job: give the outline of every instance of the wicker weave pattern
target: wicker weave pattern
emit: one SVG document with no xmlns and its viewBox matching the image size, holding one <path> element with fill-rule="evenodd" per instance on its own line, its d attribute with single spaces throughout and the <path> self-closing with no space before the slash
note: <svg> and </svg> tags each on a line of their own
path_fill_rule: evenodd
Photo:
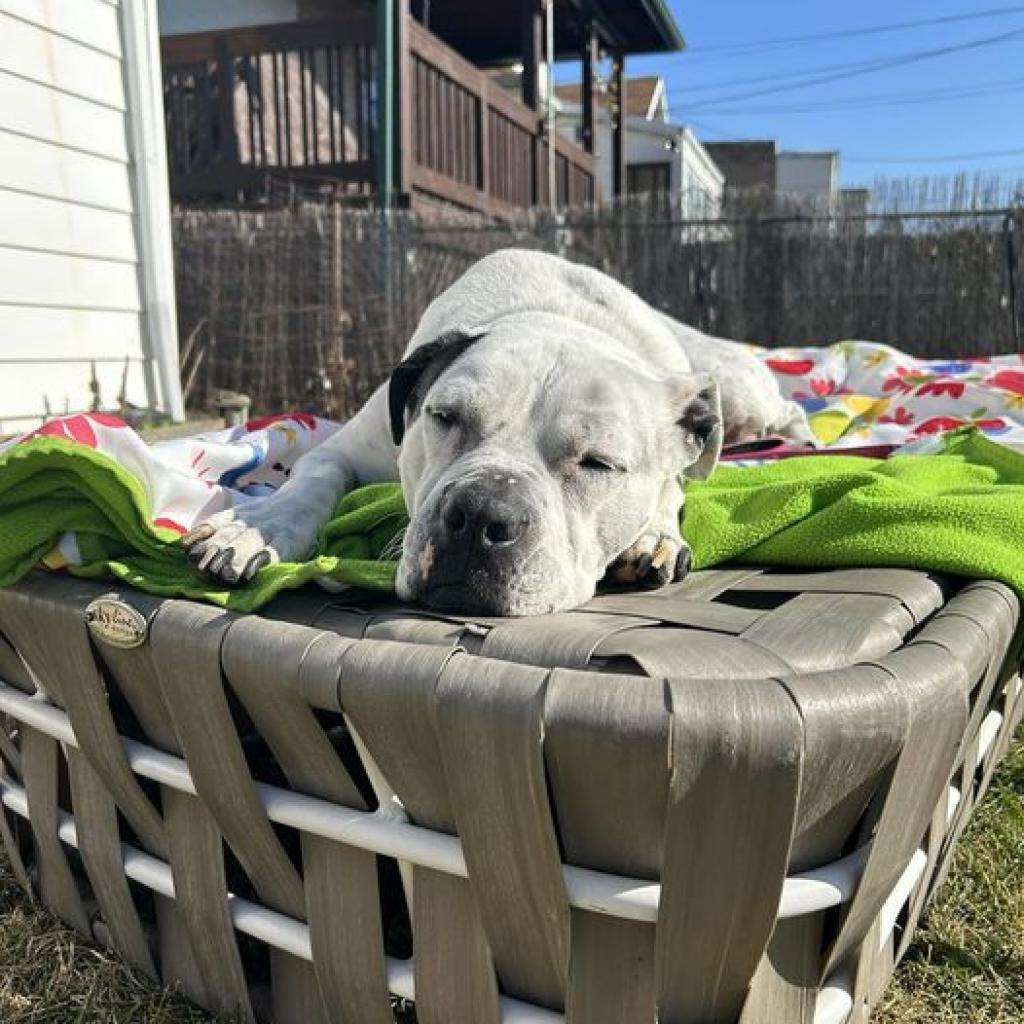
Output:
<svg viewBox="0 0 1024 1024">
<path fill-rule="evenodd" d="M 121 593 L 150 623 L 145 645 L 121 650 L 90 634 L 83 611 L 106 587 L 42 575 L 0 594 L 0 743 L 3 841 L 22 882 L 75 928 L 111 944 L 124 958 L 211 1008 L 281 1022 L 390 1022 L 389 993 L 415 998 L 420 1024 L 653 1022 L 665 1024 L 865 1021 L 946 867 L 950 852 L 1024 710 L 1016 653 L 1017 599 L 998 583 L 957 584 L 907 570 L 783 574 L 741 569 L 700 573 L 660 593 L 600 596 L 582 611 L 527 620 L 442 620 L 389 604 L 359 609 L 308 591 L 283 598 L 263 617 L 235 617 L 205 606 Z"/>
</svg>

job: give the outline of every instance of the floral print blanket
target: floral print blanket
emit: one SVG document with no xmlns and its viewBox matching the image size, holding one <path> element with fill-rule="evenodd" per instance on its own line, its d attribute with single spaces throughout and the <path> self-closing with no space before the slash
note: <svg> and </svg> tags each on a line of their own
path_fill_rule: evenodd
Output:
<svg viewBox="0 0 1024 1024">
<path fill-rule="evenodd" d="M 757 353 L 772 371 L 785 396 L 801 404 L 820 443 L 828 447 L 858 447 L 868 445 L 900 445 L 966 425 L 974 425 L 994 439 L 1007 443 L 1024 443 L 1024 356 L 1011 355 L 955 360 L 919 360 L 884 344 L 860 341 L 845 341 L 821 348 L 756 349 Z"/>
</svg>

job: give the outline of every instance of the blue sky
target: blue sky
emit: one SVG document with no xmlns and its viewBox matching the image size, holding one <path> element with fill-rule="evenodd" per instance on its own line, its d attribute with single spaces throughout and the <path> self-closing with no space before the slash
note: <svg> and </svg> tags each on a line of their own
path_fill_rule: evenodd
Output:
<svg viewBox="0 0 1024 1024">
<path fill-rule="evenodd" d="M 1004 0 L 862 0 L 856 5 L 813 0 L 669 0 L 689 47 L 685 53 L 628 60 L 629 74 L 658 73 L 667 79 L 672 120 L 691 124 L 700 138 L 776 138 L 783 149 L 839 149 L 844 186 L 870 182 L 878 175 L 944 175 L 966 170 L 1024 172 L 1024 7 Z M 819 71 L 822 76 L 856 70 L 849 65 L 892 59 L 922 51 L 966 44 L 1017 31 L 1015 38 L 865 74 L 750 97 L 742 94 L 799 84 L 799 77 L 776 77 L 769 81 L 720 85 L 745 79 Z M 867 28 L 1001 9 L 1016 8 L 1002 15 L 765 49 L 764 40 Z M 906 161 L 892 158 L 977 154 L 1010 150 L 1017 153 L 968 159 Z M 747 53 L 712 49 L 746 43 L 761 44 Z M 791 108 L 824 105 L 829 108 L 797 113 Z"/>
</svg>

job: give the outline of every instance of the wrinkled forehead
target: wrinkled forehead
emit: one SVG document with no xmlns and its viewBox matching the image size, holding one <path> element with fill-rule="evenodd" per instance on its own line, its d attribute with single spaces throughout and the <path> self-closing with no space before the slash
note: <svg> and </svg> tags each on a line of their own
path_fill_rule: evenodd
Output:
<svg viewBox="0 0 1024 1024">
<path fill-rule="evenodd" d="M 599 340 L 582 333 L 578 336 L 539 331 L 529 334 L 507 331 L 487 336 L 469 349 L 435 382 L 429 393 L 430 402 L 457 407 L 475 418 L 482 426 L 511 418 L 551 427 L 584 440 L 617 433 L 641 441 L 658 425 L 667 408 L 661 381 L 631 364 L 626 354 L 608 351 Z"/>
<path fill-rule="evenodd" d="M 607 360 L 580 360 L 567 367 L 567 372 L 538 393 L 536 407 L 544 410 L 546 420 L 565 433 L 587 440 L 599 441 L 613 437 L 638 444 L 645 440 L 660 418 L 662 394 L 653 381 L 644 382 L 631 367 Z"/>
<path fill-rule="evenodd" d="M 670 415 L 663 383 L 632 366 L 628 356 L 613 354 L 586 338 L 511 337 L 482 339 L 458 359 L 435 383 L 427 394 L 427 403 L 452 408 L 475 427 L 476 437 L 503 438 L 518 445 L 524 442 L 554 458 L 567 457 L 595 447 L 607 455 L 620 457 L 638 469 L 652 458 Z"/>
</svg>

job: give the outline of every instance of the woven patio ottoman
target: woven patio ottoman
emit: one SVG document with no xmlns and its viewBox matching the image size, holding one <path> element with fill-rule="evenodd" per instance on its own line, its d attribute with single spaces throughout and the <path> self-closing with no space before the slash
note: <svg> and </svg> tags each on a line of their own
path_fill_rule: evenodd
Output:
<svg viewBox="0 0 1024 1024">
<path fill-rule="evenodd" d="M 245 616 L 65 576 L 38 574 L 0 593 L 0 746 L 3 843 L 19 880 L 70 925 L 209 1009 L 282 1024 L 389 1024 L 398 1003 L 414 1002 L 419 1024 L 835 1024 L 866 1021 L 949 862 L 953 847 L 1024 709 L 1018 659 L 1018 600 L 999 583 L 955 581 L 904 569 L 791 573 L 743 568 L 700 572 L 658 593 L 603 594 L 579 611 L 529 619 L 457 619 L 371 598 L 306 589 L 280 598 L 262 614 Z"/>
</svg>

